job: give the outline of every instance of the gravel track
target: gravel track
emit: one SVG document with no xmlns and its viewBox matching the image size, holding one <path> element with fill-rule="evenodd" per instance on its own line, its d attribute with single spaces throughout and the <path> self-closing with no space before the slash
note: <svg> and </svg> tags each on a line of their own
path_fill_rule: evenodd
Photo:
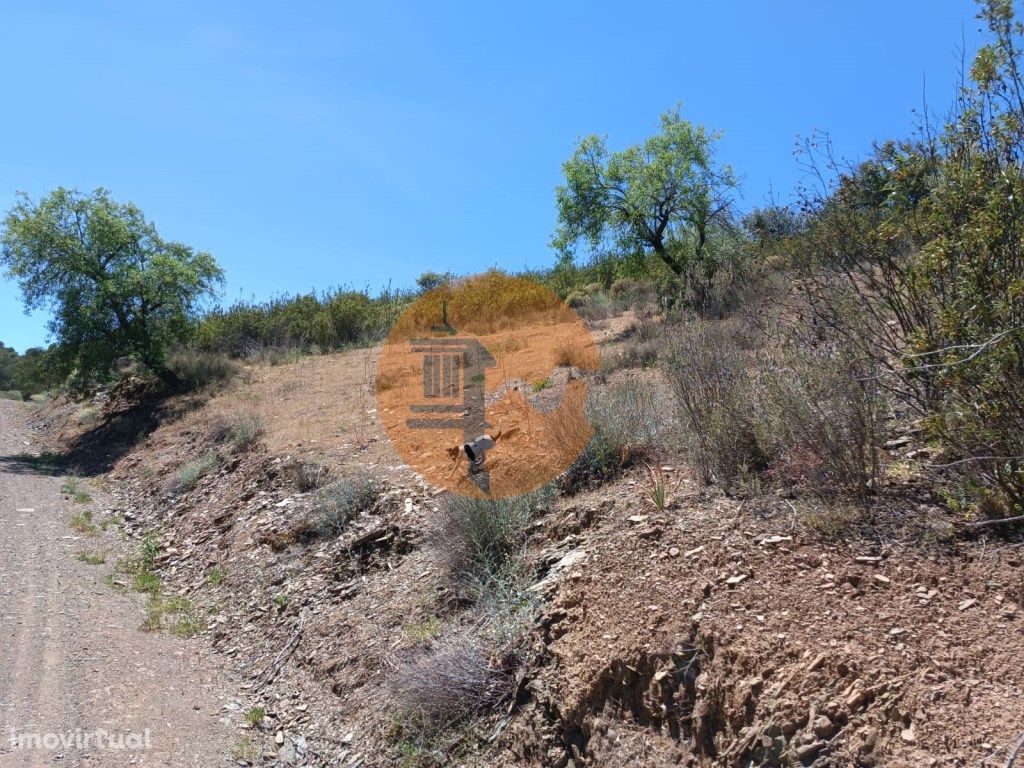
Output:
<svg viewBox="0 0 1024 768">
<path fill-rule="evenodd" d="M 124 545 L 113 532 L 87 538 L 69 528 L 69 517 L 87 508 L 101 509 L 100 503 L 76 504 L 61 497 L 62 476 L 48 473 L 23 455 L 35 453 L 28 423 L 29 405 L 0 399 L 0 521 L 4 535 L 0 550 L 0 767 L 33 766 L 216 766 L 224 763 L 235 737 L 223 711 L 227 682 L 197 642 L 139 630 L 144 613 L 140 599 L 113 592 L 103 581 Z M 52 743 L 59 735 L 93 734 L 102 729 L 115 735 L 115 747 L 126 733 L 140 741 L 149 729 L 149 749 L 97 748 L 94 740 L 86 749 Z M 74 559 L 84 549 L 108 551 L 107 564 L 94 567 Z"/>
</svg>

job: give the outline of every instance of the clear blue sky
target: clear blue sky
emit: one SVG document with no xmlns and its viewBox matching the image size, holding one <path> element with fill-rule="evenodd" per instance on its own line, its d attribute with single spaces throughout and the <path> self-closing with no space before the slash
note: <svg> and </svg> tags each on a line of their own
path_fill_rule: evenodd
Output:
<svg viewBox="0 0 1024 768">
<path fill-rule="evenodd" d="M 469 3 L 280 3 L 0 2 L 0 67 L 5 110 L 0 125 L 0 209 L 9 208 L 18 189 L 37 197 L 58 185 L 90 190 L 100 185 L 139 205 L 164 235 L 212 252 L 228 272 L 224 301 L 337 286 L 408 286 L 426 269 L 472 272 L 495 264 L 511 270 L 552 264 L 547 244 L 555 219 L 553 191 L 576 136 L 605 132 L 613 149 L 637 142 L 656 129 L 659 114 L 681 100 L 685 117 L 725 132 L 720 155 L 743 177 L 743 207 L 763 203 L 770 188 L 784 202 L 801 175 L 792 155 L 796 136 L 825 128 L 845 156 L 863 156 L 873 140 L 906 134 L 926 88 L 931 108 L 944 110 L 952 98 L 962 34 L 972 52 L 980 39 L 974 6 L 966 0 L 618 3 L 576 2 Z M 14 284 L 0 284 L 0 340 L 21 350 L 45 341 L 45 316 L 24 317 Z"/>
</svg>

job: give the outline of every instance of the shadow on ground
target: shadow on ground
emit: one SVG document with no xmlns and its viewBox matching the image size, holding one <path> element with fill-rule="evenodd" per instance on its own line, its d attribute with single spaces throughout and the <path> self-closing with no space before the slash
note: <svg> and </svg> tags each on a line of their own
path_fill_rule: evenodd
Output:
<svg viewBox="0 0 1024 768">
<path fill-rule="evenodd" d="M 163 422 L 177 418 L 201 404 L 201 398 L 188 398 L 173 400 L 163 393 L 149 393 L 131 404 L 109 413 L 94 426 L 76 437 L 62 452 L 26 453 L 0 456 L 0 469 L 14 473 L 30 474 L 95 476 L 110 471 L 119 460 L 156 429 Z"/>
</svg>

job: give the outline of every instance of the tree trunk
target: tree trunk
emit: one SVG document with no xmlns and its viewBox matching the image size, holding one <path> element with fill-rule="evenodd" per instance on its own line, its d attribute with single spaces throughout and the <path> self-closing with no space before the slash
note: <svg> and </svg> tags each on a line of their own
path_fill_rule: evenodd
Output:
<svg viewBox="0 0 1024 768">
<path fill-rule="evenodd" d="M 654 241 L 651 244 L 654 251 L 679 279 L 683 280 L 683 266 L 670 256 L 662 241 Z"/>
<path fill-rule="evenodd" d="M 158 363 L 146 360 L 144 360 L 145 365 L 152 371 L 169 390 L 174 391 L 182 389 L 185 382 L 181 377 L 162 363 Z"/>
</svg>

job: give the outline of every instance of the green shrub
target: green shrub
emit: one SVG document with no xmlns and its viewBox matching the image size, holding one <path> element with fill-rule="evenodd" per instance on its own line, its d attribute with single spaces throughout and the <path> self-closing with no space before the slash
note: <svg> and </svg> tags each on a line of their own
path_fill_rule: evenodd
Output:
<svg viewBox="0 0 1024 768">
<path fill-rule="evenodd" d="M 644 382 L 631 378 L 605 387 L 591 389 L 587 404 L 587 415 L 594 434 L 581 455 L 560 480 L 562 491 L 570 493 L 583 487 L 612 479 L 623 469 L 649 453 L 652 446 L 666 430 L 671 430 L 671 418 L 666 418 L 664 404 L 660 402 L 652 386 Z"/>
<path fill-rule="evenodd" d="M 210 385 L 224 383 L 238 374 L 239 366 L 226 355 L 190 349 L 174 351 L 168 358 L 167 367 L 182 381 L 185 388 L 189 390 L 197 390 Z"/>
<path fill-rule="evenodd" d="M 621 314 L 621 309 L 604 292 L 591 295 L 570 294 L 569 303 L 581 318 L 592 322 L 607 319 Z"/>
<path fill-rule="evenodd" d="M 273 364 L 289 361 L 290 357 L 314 350 L 327 351 L 376 342 L 384 337 L 394 320 L 411 299 L 411 293 L 386 291 L 374 298 L 361 291 L 339 290 L 319 296 L 310 294 L 291 297 L 286 296 L 260 303 L 243 303 L 209 313 L 197 326 L 194 342 L 203 350 L 267 361 Z"/>
<path fill-rule="evenodd" d="M 304 521 L 296 532 L 297 537 L 304 540 L 320 537 L 331 538 L 340 535 L 351 520 L 363 512 L 373 507 L 376 502 L 381 490 L 379 482 L 367 475 L 361 474 L 352 477 L 339 479 L 321 490 L 316 497 L 314 516 Z"/>
<path fill-rule="evenodd" d="M 873 491 L 878 479 L 878 449 L 877 424 L 881 403 L 879 389 L 870 369 L 853 358 L 834 352 L 799 351 L 776 357 L 759 376 L 760 420 L 756 427 L 760 443 L 773 458 L 769 474 L 789 485 L 801 486 L 820 495 L 848 494 L 861 497 Z"/>
<path fill-rule="evenodd" d="M 1024 237 L 1024 110 L 1022 26 L 1017 3 L 995 0 L 980 3 L 979 17 L 987 26 L 988 37 L 970 64 L 956 103 L 940 129 L 929 126 L 909 139 L 879 144 L 870 158 L 856 165 L 837 164 L 826 150 L 811 158 L 829 194 L 810 195 L 800 203 L 806 221 L 787 249 L 808 306 L 823 334 L 857 348 L 879 369 L 882 384 L 921 418 L 929 437 L 944 448 L 952 482 L 966 491 L 963 499 L 977 514 L 1011 517 L 1024 513 L 1024 252 L 1020 245 Z"/>
<path fill-rule="evenodd" d="M 185 464 L 179 471 L 172 486 L 172 490 L 179 493 L 187 490 L 194 486 L 200 479 L 215 469 L 219 464 L 219 458 L 215 452 L 207 452 L 198 458 Z"/>
<path fill-rule="evenodd" d="M 527 529 L 535 509 L 550 500 L 550 491 L 544 490 L 502 499 L 479 499 L 457 495 L 449 495 L 441 506 L 438 526 L 433 538 L 433 547 L 441 563 L 459 580 L 466 581 L 486 582 L 503 570 L 509 561 L 522 557 L 526 543 Z"/>
<path fill-rule="evenodd" d="M 665 373 L 675 392 L 680 418 L 683 424 L 682 447 L 690 465 L 705 483 L 716 480 L 728 489 L 737 478 L 766 469 L 771 457 L 758 438 L 757 396 L 748 374 L 748 359 L 739 348 L 733 336 L 719 323 L 712 324 L 698 319 L 677 331 L 669 341 Z"/>
</svg>

